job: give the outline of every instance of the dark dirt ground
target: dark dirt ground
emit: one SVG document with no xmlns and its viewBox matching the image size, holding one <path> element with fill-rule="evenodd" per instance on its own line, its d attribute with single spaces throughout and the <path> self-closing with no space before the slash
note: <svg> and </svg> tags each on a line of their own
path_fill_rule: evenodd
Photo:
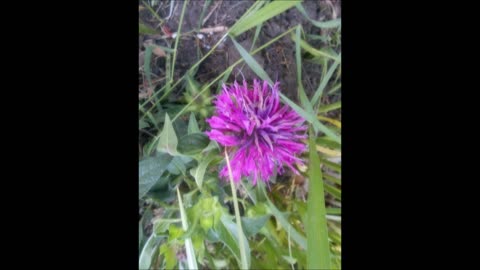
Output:
<svg viewBox="0 0 480 270">
<path fill-rule="evenodd" d="M 178 79 L 195 63 L 223 36 L 224 32 L 210 34 L 206 33 L 203 39 L 197 38 L 195 30 L 199 29 L 200 18 L 205 0 L 195 0 L 188 2 L 181 31 L 182 33 L 181 40 L 179 44 L 174 78 Z M 295 53 L 295 43 L 287 35 L 260 52 L 256 54 L 255 58 L 263 67 L 269 76 L 274 80 L 279 80 L 282 92 L 292 99 L 297 101 L 297 91 Z M 295 7 L 265 22 L 256 43 L 256 48 L 292 27 L 301 23 L 305 34 L 321 35 L 323 30 L 313 26 Z M 224 1 L 212 1 L 204 14 L 204 18 L 211 13 L 201 28 L 222 26 L 231 27 L 245 12 L 254 2 L 250 0 L 238 1 Z M 227 41 L 222 44 L 201 64 L 195 77 L 201 84 L 207 82 L 221 74 L 229 66 L 241 57 L 231 42 L 227 37 Z M 305 0 L 303 5 L 311 19 L 322 21 L 341 17 L 340 1 L 332 0 L 315 1 Z M 184 1 L 161 1 L 155 8 L 159 16 L 164 19 L 169 15 L 171 2 L 174 2 L 174 8 L 171 16 L 166 20 L 165 25 L 169 31 L 173 33 L 177 31 L 182 8 Z M 320 65 L 302 61 L 303 69 L 302 79 L 306 93 L 311 97 L 319 83 L 321 75 L 321 69 Z M 236 67 L 226 82 L 231 83 L 235 79 L 242 80 L 242 73 L 249 82 L 256 77 L 249 67 L 241 64 Z M 152 70 L 154 77 L 159 78 L 165 77 L 165 59 L 160 57 L 152 63 Z M 145 8 L 139 12 L 140 20 L 144 23 L 154 28 L 158 26 L 158 20 Z M 255 27 L 237 37 L 237 41 L 248 50 L 252 43 L 255 32 Z M 153 37 L 155 44 L 173 48 L 174 39 L 160 39 Z M 139 39 L 140 51 L 144 50 L 143 43 L 152 37 L 148 35 L 140 35 Z M 308 41 L 312 46 L 321 47 L 323 41 L 317 40 Z M 160 27 L 157 27 L 159 34 L 164 35 Z M 161 82 L 155 87 L 160 87 L 163 82 Z M 143 5 L 141 0 L 138 5 Z"/>
</svg>

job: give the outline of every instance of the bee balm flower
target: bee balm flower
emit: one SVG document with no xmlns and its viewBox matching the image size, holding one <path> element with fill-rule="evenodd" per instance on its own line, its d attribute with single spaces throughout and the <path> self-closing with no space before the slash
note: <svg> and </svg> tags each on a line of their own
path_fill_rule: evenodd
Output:
<svg viewBox="0 0 480 270">
<path fill-rule="evenodd" d="M 216 141 L 223 146 L 227 147 L 229 154 L 233 155 L 230 162 L 234 181 L 239 182 L 242 176 L 250 177 L 255 185 L 259 178 L 267 184 L 276 167 L 278 174 L 284 173 L 283 165 L 288 167 L 294 172 L 299 174 L 292 164 L 296 163 L 303 165 L 302 160 L 297 156 L 306 150 L 306 145 L 299 140 L 306 138 L 305 131 L 307 127 L 303 125 L 304 119 L 288 106 L 280 104 L 278 82 L 270 87 L 265 80 L 262 85 L 255 79 L 253 89 L 249 89 L 245 79 L 242 86 L 236 82 L 231 86 L 223 86 L 223 90 L 214 101 L 217 114 L 206 120 L 212 129 L 206 132 L 210 139 Z M 220 172 L 221 177 L 228 179 L 228 169 L 225 165 Z"/>
</svg>

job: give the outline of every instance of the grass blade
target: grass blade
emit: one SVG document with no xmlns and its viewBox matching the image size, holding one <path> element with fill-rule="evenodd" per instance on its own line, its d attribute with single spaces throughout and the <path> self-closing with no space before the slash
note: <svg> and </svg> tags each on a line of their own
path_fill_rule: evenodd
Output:
<svg viewBox="0 0 480 270">
<path fill-rule="evenodd" d="M 340 137 L 332 131 L 327 127 L 321 123 L 319 121 L 316 117 L 311 114 L 307 112 L 292 101 L 287 97 L 281 93 L 280 94 L 282 100 L 294 109 L 298 114 L 304 118 L 313 125 L 315 131 L 319 130 L 323 132 L 334 141 L 338 143 L 341 143 Z"/>
<path fill-rule="evenodd" d="M 290 231 L 291 238 L 303 249 L 307 249 L 307 239 L 303 236 L 294 228 L 292 226 L 281 211 L 277 209 L 275 205 L 271 202 L 266 193 L 265 186 L 262 182 L 260 182 L 256 185 L 258 185 L 266 201 L 267 206 L 270 212 L 274 215 L 276 219 L 281 225 L 285 230 Z"/>
<path fill-rule="evenodd" d="M 309 17 L 301 3 L 300 3 L 296 5 L 296 8 L 314 25 L 319 28 L 335 28 L 341 26 L 341 20 L 340 18 L 328 21 L 322 22 L 316 21 L 312 19 Z"/>
<path fill-rule="evenodd" d="M 328 241 L 328 230 L 327 225 L 323 183 L 319 157 L 316 150 L 313 131 L 310 128 L 309 145 L 309 157 L 310 161 L 309 172 L 309 192 L 307 204 L 307 222 L 306 226 L 307 238 L 307 269 L 331 269 L 330 263 L 331 263 L 329 242 Z"/>
<path fill-rule="evenodd" d="M 273 86 L 273 82 L 266 72 L 264 70 L 252 56 L 239 44 L 236 41 L 232 36 L 231 39 L 236 48 L 237 49 L 247 65 L 262 79 L 268 81 Z"/>
<path fill-rule="evenodd" d="M 252 14 L 247 14 L 248 17 L 242 18 L 231 28 L 230 33 L 233 36 L 237 36 L 242 33 L 259 24 L 264 22 L 273 17 L 283 12 L 301 2 L 302 1 L 275 1 L 268 4 L 256 12 Z"/>
<path fill-rule="evenodd" d="M 139 257 L 139 269 L 150 269 L 151 262 L 155 252 L 154 252 L 160 241 L 160 237 L 157 237 L 155 233 L 152 233 L 151 235 L 145 244 Z"/>
<path fill-rule="evenodd" d="M 192 241 L 190 237 L 189 237 L 185 239 L 185 243 L 188 269 L 198 269 L 197 262 L 196 262 L 194 250 Z M 182 199 L 177 185 L 177 194 L 179 203 L 179 207 L 181 216 L 182 226 L 183 229 L 186 233 L 188 230 L 188 225 L 186 213 L 184 209 Z"/>
<path fill-rule="evenodd" d="M 172 63 L 171 76 L 168 80 L 173 80 L 173 75 L 175 70 L 175 66 L 177 51 L 179 40 L 181 33 L 181 29 L 185 11 L 186 10 L 186 6 L 188 2 L 188 0 L 185 0 L 181 13 L 179 21 L 177 33 L 174 47 L 173 58 Z"/>
<path fill-rule="evenodd" d="M 318 112 L 320 113 L 324 113 L 335 110 L 341 108 L 341 101 L 339 101 L 334 103 L 333 103 L 319 108 Z"/>
<path fill-rule="evenodd" d="M 339 59 L 332 64 L 328 71 L 322 79 L 317 90 L 316 91 L 312 99 L 312 104 L 316 104 L 317 102 L 321 97 L 326 86 L 337 67 L 340 63 L 341 59 L 341 55 L 339 55 Z"/>
<path fill-rule="evenodd" d="M 300 40 L 300 46 L 305 50 L 314 56 L 319 57 L 324 57 L 335 60 L 335 61 L 339 61 L 340 59 L 338 56 L 328 52 L 326 52 L 322 50 L 318 50 L 313 47 L 309 44 L 303 40 Z"/>
<path fill-rule="evenodd" d="M 228 155 L 225 147 L 225 152 L 224 152 L 228 169 L 229 179 L 230 184 L 233 198 L 237 228 L 237 234 L 239 241 L 240 252 L 241 258 L 241 268 L 244 269 L 249 269 L 249 264 L 248 264 L 244 240 L 245 242 L 240 216 L 240 212 L 238 204 L 238 200 L 236 194 L 232 172 Z"/>
</svg>

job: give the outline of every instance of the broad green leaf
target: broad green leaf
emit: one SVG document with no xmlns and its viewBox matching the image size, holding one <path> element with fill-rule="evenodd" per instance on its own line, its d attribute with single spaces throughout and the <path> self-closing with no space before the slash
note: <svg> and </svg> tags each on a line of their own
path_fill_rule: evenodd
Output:
<svg viewBox="0 0 480 270">
<path fill-rule="evenodd" d="M 139 199 L 143 197 L 156 183 L 160 178 L 163 173 L 166 169 L 172 158 L 171 156 L 167 155 L 161 155 L 157 157 L 151 157 L 146 159 L 139 162 Z"/>
<path fill-rule="evenodd" d="M 252 14 L 249 14 L 248 18 L 241 19 L 232 27 L 230 31 L 231 35 L 236 36 L 265 21 L 283 12 L 301 2 L 302 1 L 273 1 L 257 11 Z"/>
<path fill-rule="evenodd" d="M 164 126 L 161 133 L 160 132 L 160 137 L 159 142 L 157 146 L 157 151 L 161 152 L 165 152 L 173 156 L 177 155 L 178 154 L 177 150 L 178 140 L 168 114 L 167 115 L 166 113 L 165 118 Z"/>
<path fill-rule="evenodd" d="M 189 134 L 184 136 L 180 138 L 178 146 L 178 152 L 179 152 L 185 155 L 194 155 L 200 153 L 203 149 L 207 147 L 210 141 L 208 137 L 205 134 L 201 133 L 196 133 L 192 134 Z"/>
<path fill-rule="evenodd" d="M 195 117 L 195 114 L 192 112 L 190 115 L 190 117 L 188 125 L 188 134 L 199 133 L 200 133 L 200 128 L 199 130 L 198 124 Z"/>
<path fill-rule="evenodd" d="M 339 18 L 336 19 L 323 22 L 317 21 L 314 20 L 309 17 L 301 3 L 300 3 L 296 5 L 296 7 L 312 24 L 319 28 L 335 28 L 341 26 L 341 19 Z"/>
<path fill-rule="evenodd" d="M 315 137 L 312 129 L 310 129 L 309 140 L 309 161 L 310 161 L 308 174 L 309 176 L 309 194 L 307 204 L 307 222 L 306 226 L 307 238 L 307 269 L 331 269 L 331 265 L 330 248 L 328 240 L 328 232 L 326 218 L 326 214 L 322 175 L 319 157 L 315 149 Z"/>
<path fill-rule="evenodd" d="M 171 174 L 178 175 L 180 174 L 185 175 L 186 173 L 186 168 L 184 160 L 183 161 L 182 156 L 175 156 L 171 161 L 167 167 L 167 169 Z"/>
<path fill-rule="evenodd" d="M 242 223 L 245 233 L 246 237 L 254 236 L 259 230 L 263 227 L 270 216 L 271 215 L 264 215 L 257 217 L 253 218 L 247 217 L 241 217 Z"/>
<path fill-rule="evenodd" d="M 152 234 L 147 241 L 143 248 L 139 258 L 139 269 L 149 269 L 151 264 L 154 253 L 160 241 L 160 237 L 157 237 L 153 232 Z"/>
<path fill-rule="evenodd" d="M 257 75 L 262 79 L 268 81 L 273 86 L 273 82 L 268 75 L 264 70 L 258 63 L 250 54 L 250 53 L 245 50 L 241 45 L 237 43 L 237 41 L 232 37 L 231 39 L 236 48 L 239 52 L 242 57 L 245 61 L 245 62 L 255 73 Z"/>
<path fill-rule="evenodd" d="M 201 159 L 201 161 L 197 168 L 192 168 L 189 173 L 193 176 L 198 187 L 200 189 L 202 188 L 204 176 L 208 165 L 210 164 L 210 162 L 214 160 L 217 154 L 215 152 L 211 152 L 213 153 L 209 155 L 205 158 Z"/>
</svg>

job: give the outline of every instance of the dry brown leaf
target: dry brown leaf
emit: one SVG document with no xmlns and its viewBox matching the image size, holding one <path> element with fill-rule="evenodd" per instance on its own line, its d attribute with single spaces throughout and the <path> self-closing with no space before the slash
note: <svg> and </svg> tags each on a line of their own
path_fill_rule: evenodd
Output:
<svg viewBox="0 0 480 270">
<path fill-rule="evenodd" d="M 206 28 L 200 29 L 199 32 L 204 33 L 218 32 L 222 32 L 228 30 L 228 27 L 224 26 L 215 26 L 217 27 Z"/>
<path fill-rule="evenodd" d="M 166 55 L 164 50 L 160 47 L 155 46 L 152 51 L 156 56 L 161 57 L 165 57 Z"/>
</svg>

